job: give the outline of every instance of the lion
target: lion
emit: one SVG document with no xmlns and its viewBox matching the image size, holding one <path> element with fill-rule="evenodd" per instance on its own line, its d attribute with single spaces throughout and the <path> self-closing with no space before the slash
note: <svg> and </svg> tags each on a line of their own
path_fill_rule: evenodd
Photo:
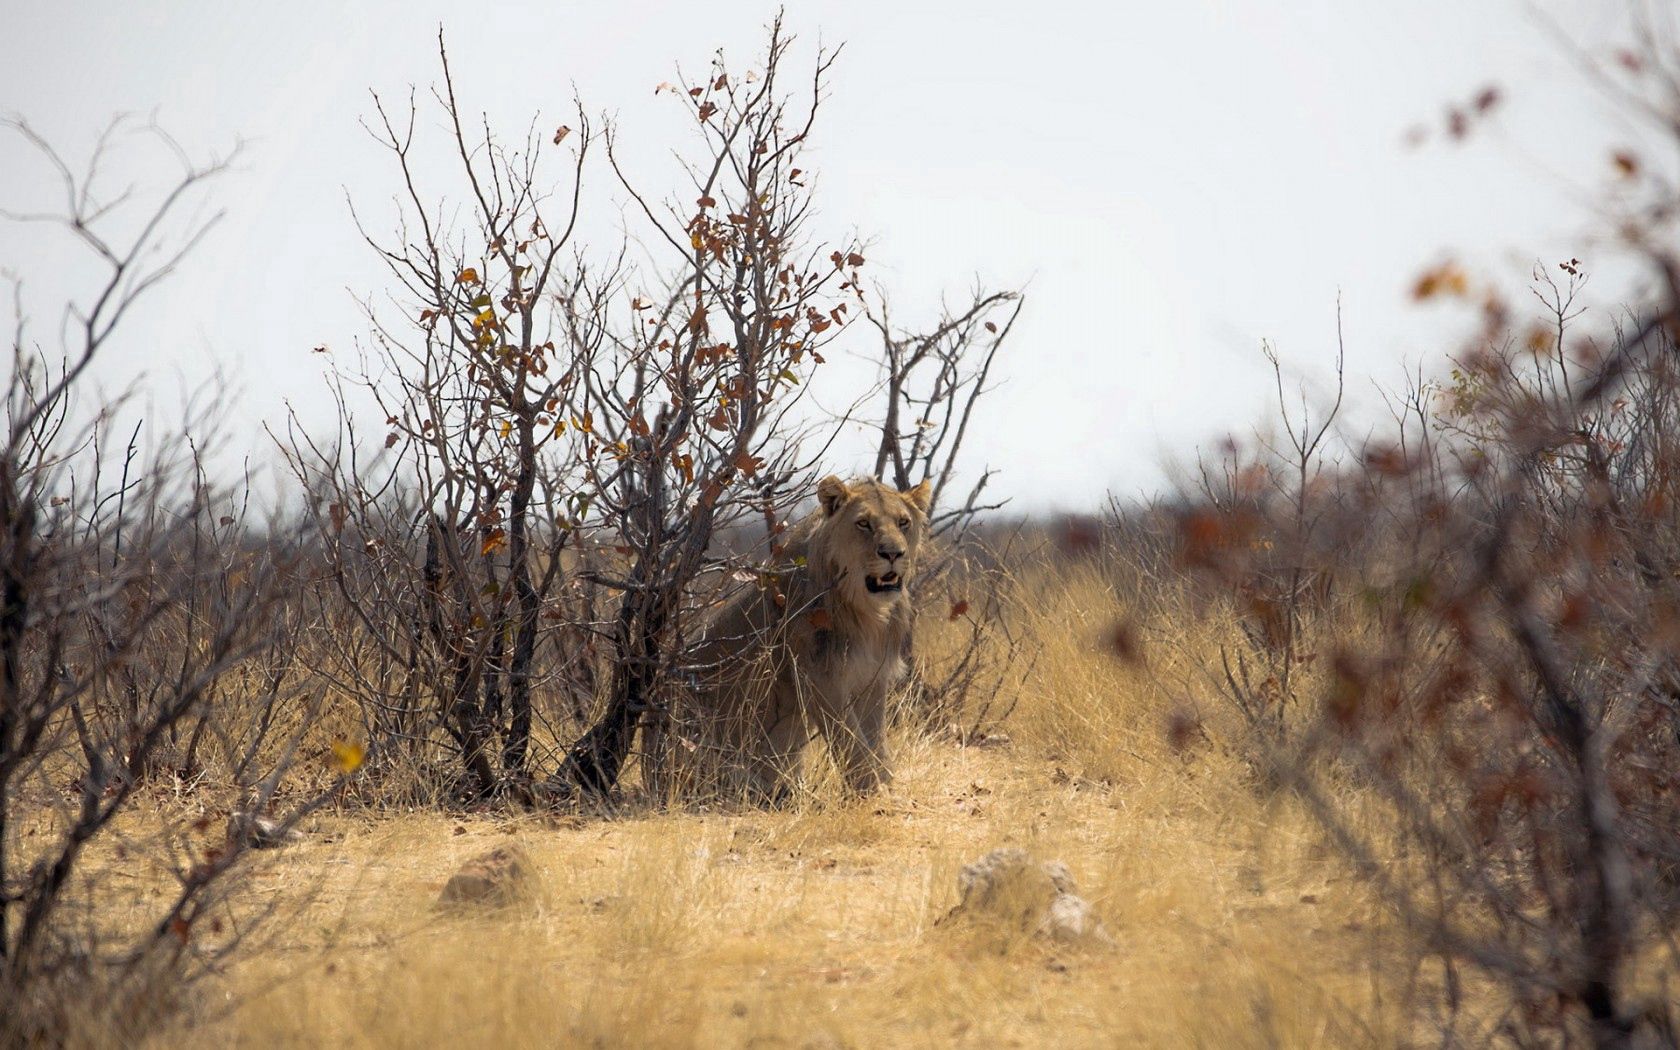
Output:
<svg viewBox="0 0 1680 1050">
<path fill-rule="evenodd" d="M 827 742 L 849 791 L 864 795 L 891 782 L 885 735 L 888 694 L 904 680 L 911 621 L 911 588 L 928 525 L 930 487 L 927 481 L 901 492 L 868 478 L 847 482 L 829 475 L 818 484 L 819 508 L 792 529 L 760 580 L 717 609 L 707 622 L 695 652 L 690 751 L 690 786 L 745 796 L 762 804 L 785 799 L 798 779 L 804 747 L 815 736 Z"/>
</svg>

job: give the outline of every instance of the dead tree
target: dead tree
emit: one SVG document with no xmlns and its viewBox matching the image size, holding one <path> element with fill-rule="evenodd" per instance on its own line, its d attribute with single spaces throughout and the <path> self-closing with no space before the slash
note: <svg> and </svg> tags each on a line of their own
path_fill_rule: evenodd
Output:
<svg viewBox="0 0 1680 1050">
<path fill-rule="evenodd" d="M 555 295 L 571 283 L 572 245 L 594 133 L 583 111 L 551 133 L 531 127 L 511 149 L 462 108 L 440 34 L 442 86 L 433 99 L 445 120 L 463 220 L 446 223 L 444 204 L 427 196 L 415 155 L 418 108 L 411 94 L 405 112 L 393 112 L 376 94 L 370 131 L 395 161 L 402 188 L 397 235 L 386 241 L 357 224 L 398 285 L 398 317 L 368 301 L 372 349 L 360 365 L 334 365 L 331 383 L 341 407 L 338 441 L 325 446 L 294 426 L 286 440 L 293 468 L 311 491 L 315 524 L 325 538 L 337 596 L 380 656 L 373 676 L 362 652 L 345 650 L 336 668 L 367 701 L 369 720 L 390 738 L 444 732 L 460 757 L 460 791 L 471 798 L 521 786 L 528 777 L 543 614 L 562 582 L 563 554 L 586 505 L 575 458 L 588 429 L 571 409 L 580 370 L 559 337 Z M 382 455 L 363 449 L 354 407 L 369 402 L 379 414 Z M 567 149 L 568 184 L 561 192 L 548 188 L 546 153 Z"/>
<path fill-rule="evenodd" d="M 982 468 L 958 504 L 942 498 L 957 475 L 964 444 L 977 405 L 991 390 L 992 368 L 1024 305 L 1026 299 L 1017 291 L 987 293 L 981 288 L 961 309 L 946 309 L 936 324 L 921 333 L 895 328 L 886 296 L 881 293 L 867 315 L 881 337 L 881 433 L 873 468 L 875 477 L 904 490 L 925 480 L 932 484 L 933 533 L 959 544 L 978 515 L 1004 505 L 982 502 L 993 471 Z"/>
<path fill-rule="evenodd" d="M 857 271 L 865 262 L 855 243 L 819 243 L 808 229 L 812 200 L 804 152 L 816 121 L 834 53 L 818 54 L 803 89 L 789 87 L 788 56 L 794 40 L 775 22 L 757 70 L 731 70 L 719 56 L 703 79 L 662 86 L 682 108 L 699 146 L 686 165 L 693 196 L 657 203 L 624 170 L 609 138 L 608 159 L 646 229 L 644 237 L 658 260 L 650 270 L 631 267 L 621 258 L 597 272 L 583 272 L 564 297 L 567 341 L 581 370 L 577 406 L 588 423 L 583 457 L 594 514 L 620 554 L 620 572 L 595 574 L 593 580 L 622 594 L 609 636 L 613 672 L 602 715 L 570 750 L 556 780 L 562 791 L 601 795 L 616 786 L 639 726 L 665 726 L 685 676 L 683 656 L 695 610 L 732 584 L 739 566 L 715 550 L 719 531 L 761 518 L 770 544 L 785 526 L 784 513 L 807 490 L 809 469 L 798 457 L 798 404 L 830 341 L 861 298 Z"/>
<path fill-rule="evenodd" d="M 930 482 L 933 544 L 918 580 L 919 608 L 967 622 L 967 635 L 959 650 L 937 671 L 917 655 L 914 632 L 907 639 L 905 657 L 911 666 L 910 705 L 925 722 L 969 736 L 982 735 L 986 725 L 1005 715 L 984 698 L 972 711 L 970 700 L 989 693 L 1018 648 L 1006 623 L 996 570 L 970 559 L 970 530 L 983 514 L 1003 508 L 1005 501 L 986 502 L 986 489 L 994 473 L 983 467 L 953 502 L 951 487 L 961 476 L 964 448 L 977 407 L 992 390 L 992 369 L 1026 302 L 1020 291 L 990 292 L 979 289 L 958 309 L 945 308 L 935 325 L 924 331 L 903 330 L 894 324 L 887 295 L 878 292 L 866 313 L 880 338 L 880 388 L 874 403 L 879 419 L 880 437 L 873 465 L 873 476 L 902 490 L 925 481 Z M 1000 648 L 1011 655 L 1002 661 L 988 655 Z"/>
</svg>

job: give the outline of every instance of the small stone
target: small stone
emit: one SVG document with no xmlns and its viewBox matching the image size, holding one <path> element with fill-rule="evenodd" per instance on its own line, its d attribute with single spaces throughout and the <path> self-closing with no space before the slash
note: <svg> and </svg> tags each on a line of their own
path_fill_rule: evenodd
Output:
<svg viewBox="0 0 1680 1050">
<path fill-rule="evenodd" d="M 442 890 L 439 900 L 440 906 L 508 906 L 528 897 L 533 889 L 533 864 L 527 851 L 517 843 L 507 843 L 470 859 L 451 877 Z"/>
<path fill-rule="evenodd" d="M 277 848 L 300 841 L 305 837 L 301 832 L 269 817 L 236 812 L 229 817 L 229 838 L 236 841 L 242 839 L 248 848 L 261 849 Z"/>
</svg>

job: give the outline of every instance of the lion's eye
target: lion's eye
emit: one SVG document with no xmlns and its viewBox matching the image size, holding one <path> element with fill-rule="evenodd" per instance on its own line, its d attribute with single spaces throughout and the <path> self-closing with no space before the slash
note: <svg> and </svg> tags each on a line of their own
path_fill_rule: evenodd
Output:
<svg viewBox="0 0 1680 1050">
<path fill-rule="evenodd" d="M 873 531 L 872 523 L 867 519 L 859 519 L 856 524 L 861 531 L 868 532 Z"/>
<path fill-rule="evenodd" d="M 907 517 L 901 517 L 897 523 L 898 527 L 902 530 L 906 530 L 910 527 L 911 523 L 910 519 Z"/>
</svg>

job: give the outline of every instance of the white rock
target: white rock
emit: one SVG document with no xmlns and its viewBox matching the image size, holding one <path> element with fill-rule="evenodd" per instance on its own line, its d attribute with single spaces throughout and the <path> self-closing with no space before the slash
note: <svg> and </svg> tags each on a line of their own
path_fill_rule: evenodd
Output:
<svg viewBox="0 0 1680 1050">
<path fill-rule="evenodd" d="M 945 919 L 987 918 L 1038 936 L 1068 943 L 1113 943 L 1091 904 L 1077 894 L 1077 887 L 1067 866 L 1059 860 L 1038 863 L 1025 849 L 1010 847 L 994 850 L 960 870 L 957 881 L 962 900 Z"/>
</svg>

